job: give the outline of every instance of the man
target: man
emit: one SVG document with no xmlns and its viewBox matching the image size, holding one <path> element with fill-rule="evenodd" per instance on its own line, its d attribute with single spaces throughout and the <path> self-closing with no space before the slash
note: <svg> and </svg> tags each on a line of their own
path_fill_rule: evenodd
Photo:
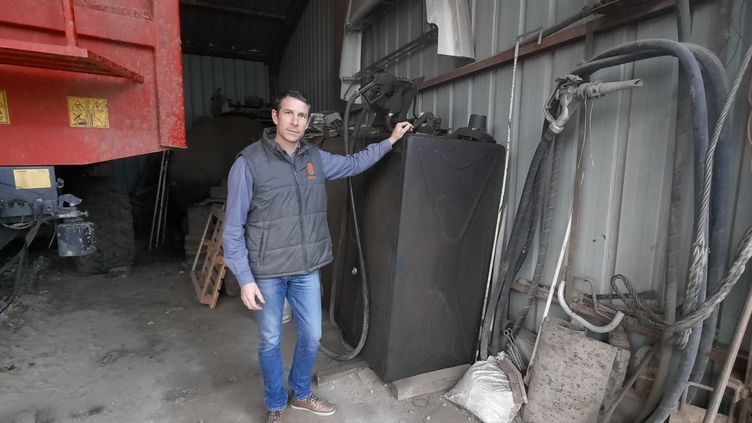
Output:
<svg viewBox="0 0 752 423">
<path fill-rule="evenodd" d="M 327 200 L 324 181 L 358 175 L 380 160 L 412 126 L 406 122 L 398 123 L 389 138 L 358 153 L 345 156 L 329 154 L 301 140 L 309 121 L 310 103 L 301 91 L 287 91 L 280 95 L 273 106 L 272 118 L 277 128 L 266 128 L 261 139 L 245 148 L 239 155 L 229 172 L 227 208 L 223 238 L 225 261 L 241 285 L 241 300 L 251 310 L 257 310 L 259 337 L 258 355 L 263 377 L 268 422 L 280 422 L 289 397 L 284 389 L 281 344 L 283 305 L 286 297 L 293 311 L 297 337 L 293 361 L 288 380 L 291 407 L 325 416 L 334 414 L 336 406 L 313 395 L 310 388 L 311 377 L 321 334 L 321 309 L 319 269 L 333 260 L 326 214 Z"/>
</svg>

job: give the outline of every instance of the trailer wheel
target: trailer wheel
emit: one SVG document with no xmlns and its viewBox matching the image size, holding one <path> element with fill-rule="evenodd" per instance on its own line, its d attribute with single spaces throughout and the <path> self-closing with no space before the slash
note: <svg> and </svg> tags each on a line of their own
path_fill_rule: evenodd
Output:
<svg viewBox="0 0 752 423">
<path fill-rule="evenodd" d="M 115 268 L 132 267 L 135 261 L 135 239 L 131 206 L 128 194 L 118 182 L 109 178 L 97 177 L 87 178 L 75 193 L 83 199 L 80 209 L 88 211 L 90 220 L 94 223 L 96 251 L 86 256 L 76 257 L 76 265 L 79 273 L 84 274 L 106 273 Z"/>
</svg>

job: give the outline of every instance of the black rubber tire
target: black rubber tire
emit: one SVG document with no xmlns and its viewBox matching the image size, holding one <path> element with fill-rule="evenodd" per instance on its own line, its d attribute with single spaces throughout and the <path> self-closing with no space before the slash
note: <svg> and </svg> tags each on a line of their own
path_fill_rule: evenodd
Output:
<svg viewBox="0 0 752 423">
<path fill-rule="evenodd" d="M 106 273 L 114 268 L 132 267 L 135 261 L 135 239 L 131 206 L 129 196 L 123 187 L 113 179 L 102 177 L 91 177 L 85 179 L 73 194 L 82 199 L 81 209 L 89 213 L 88 219 L 94 223 L 96 250 L 91 254 L 75 258 L 77 270 L 81 274 L 89 274 Z"/>
</svg>

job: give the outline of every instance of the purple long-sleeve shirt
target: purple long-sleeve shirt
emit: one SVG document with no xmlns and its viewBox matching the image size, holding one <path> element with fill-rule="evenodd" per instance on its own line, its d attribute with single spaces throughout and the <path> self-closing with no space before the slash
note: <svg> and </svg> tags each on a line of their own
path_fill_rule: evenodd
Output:
<svg viewBox="0 0 752 423">
<path fill-rule="evenodd" d="M 230 170 L 228 180 L 228 193 L 223 238 L 224 258 L 227 265 L 236 277 L 241 286 L 256 282 L 249 262 L 245 236 L 245 226 L 253 197 L 253 177 L 245 159 L 240 156 L 234 163 Z M 378 143 L 372 144 L 360 152 L 344 156 L 333 154 L 320 150 L 323 171 L 326 180 L 339 179 L 356 175 L 366 170 L 378 161 L 387 153 L 393 149 L 388 139 Z"/>
</svg>

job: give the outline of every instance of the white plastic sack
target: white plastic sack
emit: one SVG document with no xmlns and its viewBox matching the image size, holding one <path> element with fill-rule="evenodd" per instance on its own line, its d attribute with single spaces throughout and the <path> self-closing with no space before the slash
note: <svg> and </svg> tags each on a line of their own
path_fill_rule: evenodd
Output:
<svg viewBox="0 0 752 423">
<path fill-rule="evenodd" d="M 486 361 L 479 361 L 472 365 L 454 387 L 444 395 L 450 401 L 468 410 L 485 423 L 511 423 L 523 405 L 527 400 L 521 375 L 503 351 L 497 355 L 489 357 Z"/>
</svg>

